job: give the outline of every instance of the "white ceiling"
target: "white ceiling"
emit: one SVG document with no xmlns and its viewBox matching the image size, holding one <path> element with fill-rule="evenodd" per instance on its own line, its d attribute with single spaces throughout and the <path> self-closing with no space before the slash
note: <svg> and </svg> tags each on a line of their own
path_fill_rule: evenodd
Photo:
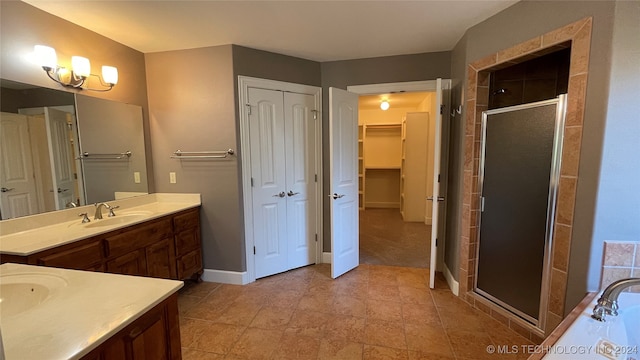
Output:
<svg viewBox="0 0 640 360">
<path fill-rule="evenodd" d="M 424 0 L 405 1 L 380 0 L 376 1 L 360 0 L 347 1 L 321 0 L 274 1 L 270 0 L 250 1 L 239 0 L 227 1 L 163 1 L 143 0 L 139 1 L 59 0 L 23 0 L 29 4 L 121 43 L 144 53 L 233 44 L 319 61 L 330 61 L 451 50 L 467 29 L 517 2 L 519 0 L 450 0 L 446 1 Z"/>
<path fill-rule="evenodd" d="M 361 110 L 375 110 L 380 109 L 380 105 L 381 101 L 386 100 L 390 103 L 390 107 L 397 108 L 416 108 L 431 94 L 428 92 L 408 92 L 406 93 L 398 93 L 371 95 L 360 95 L 358 108 Z"/>
</svg>

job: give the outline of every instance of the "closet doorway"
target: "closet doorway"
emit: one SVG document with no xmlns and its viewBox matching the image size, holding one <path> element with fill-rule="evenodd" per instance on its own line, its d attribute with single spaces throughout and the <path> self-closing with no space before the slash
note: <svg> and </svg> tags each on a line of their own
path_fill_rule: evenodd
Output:
<svg viewBox="0 0 640 360">
<path fill-rule="evenodd" d="M 444 239 L 444 226 L 435 226 L 443 222 L 444 201 L 433 203 L 434 185 L 446 184 L 446 167 L 439 164 L 446 164 L 448 142 L 448 126 L 442 127 L 442 115 L 448 111 L 448 92 L 450 81 L 446 80 L 354 86 L 349 86 L 348 90 L 359 94 L 358 152 L 360 227 L 360 264 L 369 264 L 428 268 L 433 271 L 440 268 L 436 263 L 442 263 L 443 251 L 439 251 L 435 244 L 438 238 Z M 445 189 L 436 189 L 436 199 L 444 200 Z M 389 106 L 385 111 L 382 107 L 385 101 Z"/>
</svg>

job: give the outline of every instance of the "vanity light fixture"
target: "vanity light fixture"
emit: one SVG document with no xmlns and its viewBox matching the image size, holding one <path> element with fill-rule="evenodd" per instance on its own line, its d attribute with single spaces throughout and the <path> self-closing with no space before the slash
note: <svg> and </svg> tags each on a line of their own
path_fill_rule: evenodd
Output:
<svg viewBox="0 0 640 360">
<path fill-rule="evenodd" d="M 79 56 L 72 56 L 71 62 L 73 67 L 70 69 L 57 65 L 57 56 L 54 48 L 42 45 L 35 45 L 34 50 L 36 58 L 43 69 L 52 80 L 64 86 L 79 89 L 104 92 L 112 89 L 118 83 L 118 73 L 116 67 L 108 66 L 102 66 L 102 76 L 90 73 L 90 63 L 89 59 Z M 104 88 L 98 89 L 84 86 L 87 78 L 91 76 L 97 77 Z"/>
<path fill-rule="evenodd" d="M 383 100 L 380 104 L 380 108 L 384 111 L 388 110 L 390 106 L 389 102 L 387 100 Z"/>
</svg>

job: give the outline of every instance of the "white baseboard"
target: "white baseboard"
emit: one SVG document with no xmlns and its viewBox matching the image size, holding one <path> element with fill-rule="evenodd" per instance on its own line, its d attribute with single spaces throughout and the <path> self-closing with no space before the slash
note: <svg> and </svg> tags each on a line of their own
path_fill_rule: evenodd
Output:
<svg viewBox="0 0 640 360">
<path fill-rule="evenodd" d="M 214 282 L 228 284 L 240 285 L 244 285 L 249 283 L 248 279 L 247 272 L 239 272 L 220 270 L 204 269 L 202 280 L 208 282 Z"/>
<path fill-rule="evenodd" d="M 459 295 L 459 282 L 455 280 L 453 276 L 448 268 L 445 263 L 444 268 L 444 270 L 443 275 L 444 275 L 449 286 L 453 294 L 457 296 Z"/>
<path fill-rule="evenodd" d="M 322 263 L 331 263 L 331 253 L 329 252 L 323 252 L 322 257 Z"/>
<path fill-rule="evenodd" d="M 431 226 L 432 224 L 432 218 L 430 217 L 426 217 L 425 215 L 424 221 L 425 225 Z"/>
</svg>

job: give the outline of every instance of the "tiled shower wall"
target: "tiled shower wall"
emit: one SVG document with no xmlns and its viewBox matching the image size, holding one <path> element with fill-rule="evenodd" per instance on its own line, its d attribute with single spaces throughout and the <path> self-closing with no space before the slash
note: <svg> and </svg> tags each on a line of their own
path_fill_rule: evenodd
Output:
<svg viewBox="0 0 640 360">
<path fill-rule="evenodd" d="M 601 290 L 616 280 L 632 277 L 640 277 L 640 242 L 605 241 L 604 249 L 601 284 Z M 640 286 L 630 287 L 630 291 L 640 293 Z"/>
<path fill-rule="evenodd" d="M 468 65 L 465 104 L 466 109 L 464 163 L 464 180 L 460 246 L 460 292 L 463 299 L 499 320 L 503 321 L 512 329 L 538 343 L 562 321 L 565 311 L 564 306 L 566 294 L 569 253 L 573 224 L 573 220 L 581 143 L 592 26 L 592 18 L 586 18 L 472 62 Z M 492 303 L 488 302 L 473 292 L 477 252 L 480 193 L 478 179 L 479 173 L 481 113 L 488 109 L 490 72 L 516 64 L 556 51 L 564 49 L 571 46 L 567 107 L 563 144 L 561 174 L 558 190 L 551 262 L 551 271 L 548 289 L 548 307 L 544 329 L 539 329 Z"/>
</svg>

